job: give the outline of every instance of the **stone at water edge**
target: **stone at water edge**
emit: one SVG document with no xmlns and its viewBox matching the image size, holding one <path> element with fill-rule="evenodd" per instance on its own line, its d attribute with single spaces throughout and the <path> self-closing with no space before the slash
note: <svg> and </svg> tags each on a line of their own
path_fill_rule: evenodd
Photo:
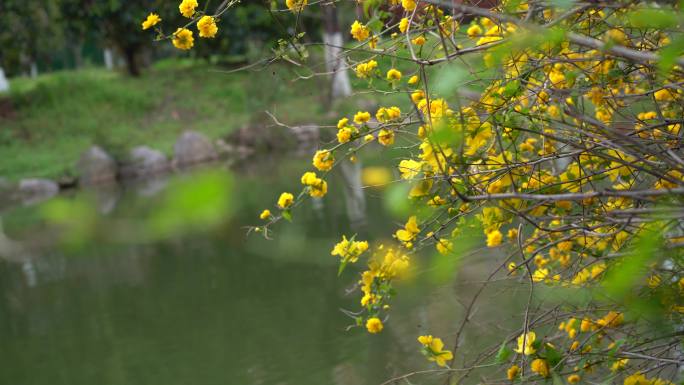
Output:
<svg viewBox="0 0 684 385">
<path fill-rule="evenodd" d="M 178 167 L 183 168 L 198 163 L 214 160 L 218 158 L 216 150 L 210 140 L 203 134 L 193 131 L 185 131 L 177 140 L 174 146 L 174 164 Z"/>
<path fill-rule="evenodd" d="M 166 172 L 170 166 L 168 159 L 162 152 L 151 148 L 147 146 L 136 146 L 129 151 L 129 159 L 121 169 L 121 175 L 125 178 L 134 178 L 159 174 Z"/>
<path fill-rule="evenodd" d="M 44 201 L 58 194 L 59 190 L 59 187 L 57 183 L 49 179 L 33 178 L 20 180 L 17 191 L 18 199 L 25 205 L 33 205 Z"/>
<path fill-rule="evenodd" d="M 77 164 L 77 170 L 79 177 L 79 183 L 84 186 L 115 182 L 118 168 L 114 159 L 106 152 L 98 146 L 92 146 L 82 154 Z"/>
</svg>

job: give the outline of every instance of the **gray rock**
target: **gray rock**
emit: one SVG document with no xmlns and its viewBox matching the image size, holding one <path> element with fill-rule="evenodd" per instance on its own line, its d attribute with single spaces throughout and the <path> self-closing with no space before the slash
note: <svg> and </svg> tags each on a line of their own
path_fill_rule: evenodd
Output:
<svg viewBox="0 0 684 385">
<path fill-rule="evenodd" d="M 125 178 L 136 178 L 163 173 L 169 169 L 169 162 L 165 155 L 161 152 L 146 146 L 138 146 L 131 149 L 128 162 L 121 168 L 121 175 Z"/>
<path fill-rule="evenodd" d="M 216 150 L 210 140 L 204 135 L 194 131 L 185 131 L 177 140 L 174 146 L 174 164 L 178 167 L 183 168 L 198 163 L 214 160 L 218 158 Z"/>
<path fill-rule="evenodd" d="M 117 165 L 114 159 L 106 152 L 101 148 L 97 146 L 92 146 L 82 154 L 77 164 L 77 169 L 79 176 L 79 181 L 81 185 L 93 185 L 107 183 L 111 183 L 116 180 L 117 170 Z"/>
<path fill-rule="evenodd" d="M 31 178 L 29 179 L 24 179 L 19 182 L 17 193 L 21 202 L 25 205 L 33 205 L 44 201 L 58 194 L 59 190 L 59 187 L 57 183 L 48 179 Z"/>
<path fill-rule="evenodd" d="M 241 160 L 249 157 L 254 153 L 254 149 L 245 145 L 235 144 L 229 143 L 222 139 L 218 139 L 216 142 L 216 147 L 218 152 L 222 158 L 235 159 Z"/>
</svg>

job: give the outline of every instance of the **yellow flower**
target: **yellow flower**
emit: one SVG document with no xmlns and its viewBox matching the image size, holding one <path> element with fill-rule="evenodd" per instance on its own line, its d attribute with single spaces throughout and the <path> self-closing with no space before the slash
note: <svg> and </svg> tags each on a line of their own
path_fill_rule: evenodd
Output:
<svg viewBox="0 0 684 385">
<path fill-rule="evenodd" d="M 407 83 L 410 85 L 413 85 L 418 83 L 419 81 L 419 77 L 416 75 L 414 75 L 409 78 Z"/>
<path fill-rule="evenodd" d="M 177 48 L 183 50 L 188 50 L 192 48 L 194 44 L 194 40 L 192 31 L 186 28 L 178 28 L 176 32 L 173 35 L 172 44 Z"/>
<path fill-rule="evenodd" d="M 426 40 L 425 37 L 421 36 L 415 37 L 417 38 L 412 39 L 412 43 L 415 45 L 421 46 L 421 45 L 425 44 Z"/>
<path fill-rule="evenodd" d="M 502 233 L 498 230 L 494 230 L 487 233 L 487 246 L 490 247 L 494 247 L 499 246 L 502 242 L 503 237 Z"/>
<path fill-rule="evenodd" d="M 483 31 L 481 27 L 477 24 L 472 24 L 467 30 L 467 35 L 472 38 L 482 35 Z"/>
<path fill-rule="evenodd" d="M 334 256 L 339 256 L 343 262 L 349 262 L 353 263 L 356 262 L 361 254 L 368 250 L 369 245 L 367 241 L 358 241 L 348 240 L 343 234 L 342 240 L 336 244 L 330 254 Z"/>
<path fill-rule="evenodd" d="M 218 28 L 214 17 L 205 15 L 198 21 L 197 26 L 199 32 L 199 36 L 205 38 L 211 38 L 215 37 L 218 31 Z"/>
<path fill-rule="evenodd" d="M 384 146 L 388 146 L 393 144 L 394 142 L 394 131 L 385 129 L 381 129 L 378 133 L 378 142 Z"/>
<path fill-rule="evenodd" d="M 447 361 L 453 360 L 453 355 L 451 351 L 443 349 L 444 345 L 443 341 L 439 338 L 434 337 L 430 335 L 418 336 L 418 342 L 423 345 L 425 354 L 428 356 L 428 360 L 436 362 L 439 366 L 443 367 L 447 365 Z"/>
<path fill-rule="evenodd" d="M 327 171 L 331 169 L 334 163 L 334 158 L 332 154 L 329 150 L 320 150 L 315 153 L 312 163 L 319 171 Z"/>
<path fill-rule="evenodd" d="M 401 110 L 395 106 L 390 107 L 380 107 L 376 113 L 376 118 L 379 122 L 383 123 L 387 123 L 391 121 L 396 120 L 401 117 Z"/>
<path fill-rule="evenodd" d="M 382 321 L 378 318 L 376 317 L 372 317 L 367 320 L 366 325 L 366 329 L 367 329 L 369 333 L 376 334 L 382 331 L 383 329 L 383 325 Z"/>
<path fill-rule="evenodd" d="M 302 184 L 308 187 L 308 191 L 311 197 L 321 198 L 327 194 L 327 182 L 317 177 L 314 172 L 307 172 L 302 175 L 301 180 Z"/>
<path fill-rule="evenodd" d="M 364 142 L 369 142 L 374 140 L 374 138 L 372 134 L 366 134 L 368 135 L 364 136 Z"/>
<path fill-rule="evenodd" d="M 399 29 L 401 33 L 405 33 L 408 28 L 410 23 L 408 18 L 405 17 L 401 19 L 399 23 Z"/>
<path fill-rule="evenodd" d="M 369 112 L 362 112 L 360 111 L 355 114 L 353 119 L 355 123 L 360 125 L 369 121 L 371 116 Z"/>
<path fill-rule="evenodd" d="M 516 365 L 512 365 L 512 366 L 508 368 L 507 372 L 507 376 L 508 380 L 513 381 L 518 376 L 520 369 L 520 367 Z"/>
<path fill-rule="evenodd" d="M 181 4 L 179 6 L 179 10 L 180 12 L 183 16 L 188 18 L 192 18 L 195 13 L 195 9 L 199 6 L 197 0 L 182 0 Z"/>
<path fill-rule="evenodd" d="M 416 236 L 420 232 L 420 228 L 418 227 L 417 220 L 416 216 L 410 216 L 403 229 L 400 229 L 396 231 L 395 235 L 398 240 L 405 243 L 411 242 Z"/>
<path fill-rule="evenodd" d="M 264 209 L 260 215 L 260 219 L 265 220 L 271 217 L 272 214 L 271 214 L 270 210 L 266 209 L 265 210 Z"/>
<path fill-rule="evenodd" d="M 378 64 L 375 60 L 370 60 L 367 62 L 358 64 L 355 69 L 355 70 L 357 77 L 362 78 L 366 78 L 370 77 L 375 69 L 377 68 Z"/>
<path fill-rule="evenodd" d="M 416 4 L 415 0 L 402 0 L 401 3 L 402 3 L 402 7 L 407 11 L 412 11 L 416 8 Z"/>
<path fill-rule="evenodd" d="M 400 162 L 398 166 L 399 171 L 402 179 L 411 179 L 415 177 L 421 170 L 423 162 L 416 161 L 411 159 L 405 159 Z"/>
<path fill-rule="evenodd" d="M 567 377 L 567 381 L 571 384 L 576 384 L 580 382 L 581 378 L 578 374 L 573 374 Z"/>
<path fill-rule="evenodd" d="M 657 91 L 653 94 L 654 98 L 658 101 L 669 101 L 673 99 L 673 96 L 670 90 L 669 90 L 665 88 Z"/>
<path fill-rule="evenodd" d="M 649 381 L 641 372 L 637 372 L 625 378 L 623 382 L 623 385 L 651 385 L 651 381 Z"/>
<path fill-rule="evenodd" d="M 402 76 L 401 72 L 393 68 L 389 70 L 388 71 L 386 77 L 388 81 L 396 81 L 400 80 Z"/>
<path fill-rule="evenodd" d="M 278 200 L 277 204 L 281 209 L 285 209 L 289 207 L 293 204 L 294 200 L 294 198 L 293 194 L 285 192 L 283 192 L 280 196 Z"/>
<path fill-rule="evenodd" d="M 367 39 L 370 35 L 370 29 L 362 24 L 357 20 L 351 26 L 350 32 L 354 39 L 361 42 L 362 41 Z"/>
<path fill-rule="evenodd" d="M 621 359 L 619 359 L 614 362 L 611 367 L 611 371 L 614 372 L 624 369 L 629 361 L 629 359 L 625 358 Z"/>
<path fill-rule="evenodd" d="M 353 136 L 356 132 L 356 128 L 355 127 L 345 126 L 347 127 L 343 127 L 339 130 L 338 131 L 336 135 L 339 143 L 342 144 L 349 142 L 352 138 Z"/>
<path fill-rule="evenodd" d="M 622 313 L 613 311 L 609 311 L 603 318 L 596 320 L 596 324 L 603 327 L 615 327 L 619 326 L 623 323 L 624 319 L 624 315 Z"/>
<path fill-rule="evenodd" d="M 531 366 L 531 370 L 535 373 L 545 378 L 549 376 L 549 367 L 547 361 L 543 359 L 536 359 L 532 361 Z"/>
<path fill-rule="evenodd" d="M 345 117 L 339 120 L 337 124 L 337 128 L 340 129 L 341 129 L 348 125 L 349 119 Z"/>
<path fill-rule="evenodd" d="M 150 13 L 147 17 L 142 23 L 142 30 L 146 30 L 152 27 L 162 21 L 158 14 L 152 13 Z"/>
<path fill-rule="evenodd" d="M 509 272 L 513 275 L 517 274 L 516 273 L 517 265 L 515 262 L 510 262 L 507 267 Z"/>
<path fill-rule="evenodd" d="M 286 0 L 286 5 L 288 9 L 292 12 L 301 12 L 307 4 L 309 2 L 306 0 Z"/>
<path fill-rule="evenodd" d="M 532 331 L 522 334 L 518 337 L 517 342 L 518 346 L 515 350 L 515 352 L 526 355 L 535 354 L 536 350 L 533 345 L 536 339 L 536 333 Z"/>
<path fill-rule="evenodd" d="M 571 345 L 569 349 L 571 351 L 576 351 L 580 344 L 579 341 L 575 340 Z"/>
</svg>

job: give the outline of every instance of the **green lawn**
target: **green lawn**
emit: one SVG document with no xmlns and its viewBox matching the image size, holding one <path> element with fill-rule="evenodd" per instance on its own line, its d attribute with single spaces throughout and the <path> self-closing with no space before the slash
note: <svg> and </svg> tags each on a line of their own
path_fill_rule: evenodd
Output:
<svg viewBox="0 0 684 385">
<path fill-rule="evenodd" d="M 145 144 L 171 155 L 173 144 L 181 131 L 188 129 L 200 131 L 212 138 L 221 137 L 246 124 L 257 124 L 267 121 L 265 110 L 275 113 L 281 121 L 289 124 L 325 122 L 324 92 L 325 84 L 323 79 L 293 82 L 294 71 L 290 66 L 274 65 L 257 71 L 223 72 L 219 67 L 185 60 L 166 60 L 156 64 L 139 78 L 132 78 L 122 74 L 101 69 L 93 69 L 45 74 L 36 79 L 18 78 L 11 81 L 12 93 L 0 97 L 11 100 L 13 112 L 10 116 L 0 117 L 0 176 L 14 180 L 24 177 L 57 177 L 74 173 L 74 166 L 81 152 L 92 144 L 99 144 L 120 159 L 132 146 Z"/>
</svg>

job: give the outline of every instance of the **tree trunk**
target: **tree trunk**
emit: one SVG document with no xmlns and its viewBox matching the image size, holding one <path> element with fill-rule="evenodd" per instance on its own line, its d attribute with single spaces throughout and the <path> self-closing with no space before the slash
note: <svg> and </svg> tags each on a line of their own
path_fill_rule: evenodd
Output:
<svg viewBox="0 0 684 385">
<path fill-rule="evenodd" d="M 339 98 L 351 95 L 351 86 L 343 54 L 343 37 L 340 31 L 336 9 L 334 5 L 323 5 L 324 21 L 324 31 L 323 35 L 325 55 L 325 61 L 327 72 L 331 74 L 331 79 L 330 100 L 333 101 Z"/>
<path fill-rule="evenodd" d="M 138 49 L 134 46 L 130 46 L 123 49 L 124 57 L 128 74 L 134 77 L 140 76 L 140 69 L 137 60 L 137 55 Z"/>
</svg>

